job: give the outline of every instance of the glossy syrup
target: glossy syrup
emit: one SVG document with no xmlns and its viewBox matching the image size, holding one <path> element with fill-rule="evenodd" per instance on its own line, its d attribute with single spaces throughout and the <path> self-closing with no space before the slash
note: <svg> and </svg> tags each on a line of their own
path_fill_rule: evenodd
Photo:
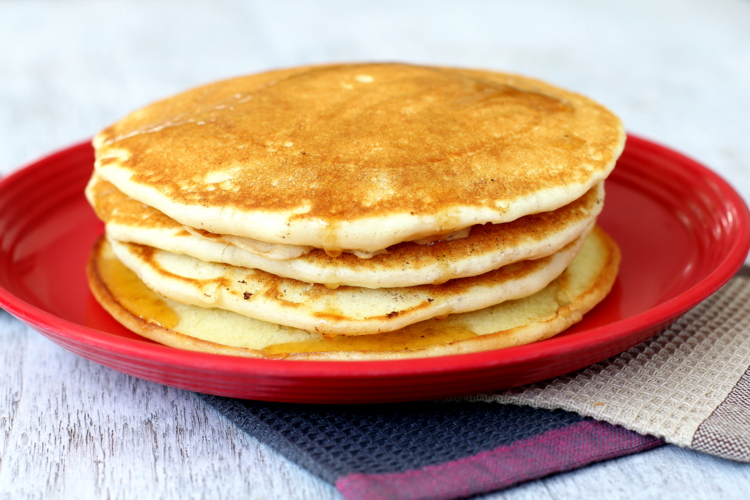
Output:
<svg viewBox="0 0 750 500">
<path fill-rule="evenodd" d="M 123 264 L 112 254 L 105 253 L 99 261 L 98 267 L 101 278 L 105 285 L 120 304 L 131 313 L 144 320 L 168 329 L 174 328 L 178 323 L 179 319 L 177 315 L 160 296 L 148 288 L 137 275 Z"/>
<path fill-rule="evenodd" d="M 437 320 L 431 320 L 410 326 L 396 331 L 370 335 L 325 337 L 319 340 L 276 344 L 265 347 L 262 351 L 267 357 L 284 357 L 297 353 L 369 351 L 374 352 L 414 351 L 436 346 L 443 346 L 458 341 L 466 340 L 477 337 L 477 334 L 463 327 L 449 325 Z"/>
</svg>

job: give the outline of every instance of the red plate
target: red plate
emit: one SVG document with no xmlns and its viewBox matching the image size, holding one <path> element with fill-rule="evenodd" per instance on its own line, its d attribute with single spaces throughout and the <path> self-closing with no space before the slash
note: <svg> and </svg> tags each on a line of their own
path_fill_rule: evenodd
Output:
<svg viewBox="0 0 750 500">
<path fill-rule="evenodd" d="M 80 144 L 40 160 L 0 182 L 0 306 L 66 349 L 106 366 L 137 377 L 189 390 L 243 398 L 292 402 L 333 403 L 383 402 L 439 398 L 496 390 L 534 382 L 579 369 L 620 352 L 650 337 L 716 290 L 732 276 L 743 263 L 750 246 L 749 213 L 739 195 L 717 175 L 681 154 L 632 136 L 607 185 L 607 203 L 600 222 L 622 247 L 622 269 L 612 293 L 579 324 L 560 336 L 539 343 L 501 350 L 439 358 L 395 361 L 329 362 L 249 359 L 184 351 L 163 346 L 131 334 L 107 315 L 90 295 L 83 270 L 89 249 L 103 229 L 81 194 L 92 169 L 93 154 L 89 144 Z"/>
</svg>

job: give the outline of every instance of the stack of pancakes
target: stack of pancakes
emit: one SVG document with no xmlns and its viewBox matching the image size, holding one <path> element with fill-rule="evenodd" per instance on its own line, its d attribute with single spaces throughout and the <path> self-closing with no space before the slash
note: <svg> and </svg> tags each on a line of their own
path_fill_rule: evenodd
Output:
<svg viewBox="0 0 750 500">
<path fill-rule="evenodd" d="M 391 64 L 352 64 L 293 68 L 227 80 L 195 89 L 138 110 L 95 136 L 96 168 L 85 194 L 106 227 L 106 233 L 93 250 L 87 272 L 95 297 L 118 321 L 139 334 L 174 347 L 255 357 L 317 359 L 381 359 L 452 354 L 523 344 L 551 337 L 577 321 L 610 291 L 620 261 L 617 246 L 595 223 L 604 201 L 604 183 L 623 148 L 625 133 L 617 116 L 585 97 L 525 77 L 486 71 Z"/>
</svg>

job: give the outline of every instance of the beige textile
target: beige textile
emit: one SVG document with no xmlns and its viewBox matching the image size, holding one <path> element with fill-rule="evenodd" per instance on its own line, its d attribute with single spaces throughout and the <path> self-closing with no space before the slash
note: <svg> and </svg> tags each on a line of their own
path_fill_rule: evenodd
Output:
<svg viewBox="0 0 750 500">
<path fill-rule="evenodd" d="M 472 400 L 520 404 L 551 409 L 563 409 L 621 426 L 641 433 L 662 437 L 666 442 L 731 459 L 750 463 L 750 269 L 745 268 L 725 286 L 661 333 L 621 354 L 579 371 L 547 381 L 498 393 L 473 396 Z"/>
</svg>

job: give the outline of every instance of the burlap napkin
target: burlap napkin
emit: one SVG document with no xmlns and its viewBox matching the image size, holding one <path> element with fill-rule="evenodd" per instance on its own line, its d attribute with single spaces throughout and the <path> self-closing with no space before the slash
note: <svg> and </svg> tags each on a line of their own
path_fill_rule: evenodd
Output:
<svg viewBox="0 0 750 500">
<path fill-rule="evenodd" d="M 737 461 L 750 462 L 750 268 L 744 267 L 727 285 L 685 315 L 665 331 L 619 355 L 580 371 L 545 382 L 499 393 L 473 397 L 469 400 L 529 405 L 540 408 L 554 408 L 563 409 L 621 426 L 639 433 L 661 437 L 669 443 Z"/>
</svg>

